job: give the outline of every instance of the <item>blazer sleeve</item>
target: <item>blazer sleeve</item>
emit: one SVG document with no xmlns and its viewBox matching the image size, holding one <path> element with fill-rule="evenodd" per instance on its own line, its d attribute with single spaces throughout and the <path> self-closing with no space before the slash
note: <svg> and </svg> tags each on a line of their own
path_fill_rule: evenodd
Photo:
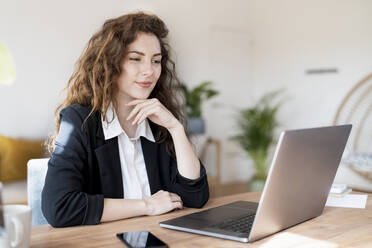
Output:
<svg viewBox="0 0 372 248">
<path fill-rule="evenodd" d="M 200 160 L 200 177 L 196 179 L 189 179 L 183 176 L 179 173 L 176 160 L 172 158 L 171 161 L 171 191 L 172 191 L 180 196 L 183 202 L 183 205 L 187 207 L 200 208 L 204 206 L 207 202 L 209 198 L 209 189 L 205 167 L 203 165 Z"/>
<path fill-rule="evenodd" d="M 62 227 L 78 225 L 84 225 L 99 224 L 103 210 L 103 195 L 89 195 L 83 191 L 84 176 L 83 178 L 84 166 L 87 162 L 87 134 L 82 131 L 83 118 L 78 111 L 70 107 L 61 111 L 60 116 L 60 129 L 55 144 L 55 149 L 48 163 L 48 168 L 44 187 L 42 193 L 42 211 L 47 221 L 54 227 Z"/>
</svg>

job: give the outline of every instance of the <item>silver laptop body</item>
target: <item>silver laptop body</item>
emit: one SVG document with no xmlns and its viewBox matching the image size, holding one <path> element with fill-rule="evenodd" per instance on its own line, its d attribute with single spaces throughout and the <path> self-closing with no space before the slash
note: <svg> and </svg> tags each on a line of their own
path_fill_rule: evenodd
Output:
<svg viewBox="0 0 372 248">
<path fill-rule="evenodd" d="M 251 242 L 262 238 L 320 215 L 323 210 L 332 184 L 351 130 L 351 125 L 342 125 L 307 129 L 293 130 L 282 132 L 275 152 L 264 189 L 258 204 L 254 202 L 239 201 L 169 220 L 159 223 L 162 227 L 243 242 Z M 243 224 L 238 224 L 239 220 L 244 220 Z M 252 220 L 248 226 L 248 219 Z"/>
</svg>

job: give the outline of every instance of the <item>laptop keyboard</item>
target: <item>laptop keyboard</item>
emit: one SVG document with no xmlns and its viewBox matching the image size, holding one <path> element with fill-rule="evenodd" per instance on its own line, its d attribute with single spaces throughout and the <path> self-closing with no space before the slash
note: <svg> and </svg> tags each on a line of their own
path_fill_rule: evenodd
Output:
<svg viewBox="0 0 372 248">
<path fill-rule="evenodd" d="M 250 214 L 236 218 L 226 220 L 222 222 L 217 223 L 210 226 L 211 227 L 229 231 L 237 232 L 242 233 L 249 233 L 253 224 L 254 219 L 255 217 L 255 213 L 250 213 Z"/>
</svg>

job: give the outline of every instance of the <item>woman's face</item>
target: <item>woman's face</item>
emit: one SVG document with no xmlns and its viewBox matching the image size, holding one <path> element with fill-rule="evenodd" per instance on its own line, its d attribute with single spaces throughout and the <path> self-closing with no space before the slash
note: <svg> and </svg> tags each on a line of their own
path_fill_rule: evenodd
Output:
<svg viewBox="0 0 372 248">
<path fill-rule="evenodd" d="M 127 53 L 121 65 L 121 69 L 122 71 L 118 79 L 118 92 L 117 97 L 126 102 L 136 99 L 147 99 L 154 88 L 161 73 L 161 49 L 159 41 L 155 35 L 144 33 L 138 33 L 137 38 L 132 43 L 128 45 Z"/>
</svg>

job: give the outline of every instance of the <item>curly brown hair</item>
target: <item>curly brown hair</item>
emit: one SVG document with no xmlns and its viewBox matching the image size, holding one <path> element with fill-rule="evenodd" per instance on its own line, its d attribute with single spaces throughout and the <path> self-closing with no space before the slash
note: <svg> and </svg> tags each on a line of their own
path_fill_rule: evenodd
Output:
<svg viewBox="0 0 372 248">
<path fill-rule="evenodd" d="M 175 72 L 175 64 L 170 57 L 170 48 L 167 42 L 168 29 L 163 21 L 155 15 L 142 12 L 136 12 L 105 21 L 101 29 L 92 36 L 82 54 L 75 65 L 74 71 L 69 80 L 66 89 L 67 95 L 64 101 L 59 105 L 55 111 L 55 118 L 56 130 L 53 136 L 48 141 L 47 146 L 50 153 L 54 152 L 55 140 L 60 128 L 60 111 L 65 108 L 73 104 L 78 104 L 86 106 L 91 106 L 92 110 L 84 122 L 95 112 L 99 111 L 105 120 L 107 119 L 106 114 L 107 110 L 111 103 L 115 104 L 114 98 L 117 87 L 116 81 L 121 73 L 121 64 L 126 54 L 126 49 L 136 38 L 139 32 L 154 34 L 158 39 L 160 43 L 162 56 L 161 63 L 162 71 L 157 83 L 150 95 L 149 98 L 157 98 L 181 123 L 185 124 L 185 117 L 179 99 L 178 91 L 180 83 Z M 158 134 L 155 141 L 159 143 L 166 141 L 168 150 L 174 156 L 174 146 L 170 135 L 166 128 L 158 125 Z"/>
</svg>

